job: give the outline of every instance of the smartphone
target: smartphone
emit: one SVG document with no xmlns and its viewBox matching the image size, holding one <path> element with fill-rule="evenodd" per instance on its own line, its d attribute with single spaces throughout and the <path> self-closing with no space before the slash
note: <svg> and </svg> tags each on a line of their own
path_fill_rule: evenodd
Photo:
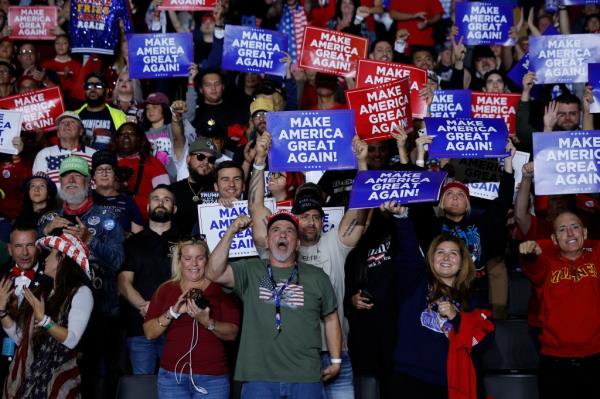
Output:
<svg viewBox="0 0 600 399">
<path fill-rule="evenodd" d="M 361 289 L 361 296 L 367 299 L 363 301 L 363 302 L 371 304 L 372 302 L 373 304 L 373 296 L 369 291 L 365 289 Z"/>
</svg>

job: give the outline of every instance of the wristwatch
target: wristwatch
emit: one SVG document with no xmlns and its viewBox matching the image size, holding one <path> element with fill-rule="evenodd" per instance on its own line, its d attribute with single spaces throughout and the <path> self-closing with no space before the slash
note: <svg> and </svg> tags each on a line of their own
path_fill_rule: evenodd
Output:
<svg viewBox="0 0 600 399">
<path fill-rule="evenodd" d="M 206 328 L 207 328 L 208 331 L 212 331 L 211 332 L 215 330 L 216 326 L 216 322 L 211 320 L 208 324 Z"/>
</svg>

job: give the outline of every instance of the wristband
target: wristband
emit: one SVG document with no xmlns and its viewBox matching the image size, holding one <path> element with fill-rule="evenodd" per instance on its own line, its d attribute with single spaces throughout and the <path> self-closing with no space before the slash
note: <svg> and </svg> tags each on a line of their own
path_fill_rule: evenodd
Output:
<svg viewBox="0 0 600 399">
<path fill-rule="evenodd" d="M 172 318 L 174 319 L 178 319 L 181 315 L 181 314 L 176 312 L 173 310 L 173 306 L 172 305 L 169 309 L 169 313 Z"/>
<path fill-rule="evenodd" d="M 253 165 L 254 170 L 257 170 L 261 171 L 265 169 L 266 165 L 266 164 L 259 165 L 258 166 L 256 162 Z"/>
<path fill-rule="evenodd" d="M 52 321 L 50 319 L 50 322 L 46 325 L 43 327 L 46 331 L 50 331 L 53 327 L 55 327 L 56 324 Z"/>
<path fill-rule="evenodd" d="M 340 358 L 331 358 L 330 361 L 331 364 L 340 364 L 342 363 L 342 359 Z"/>
</svg>

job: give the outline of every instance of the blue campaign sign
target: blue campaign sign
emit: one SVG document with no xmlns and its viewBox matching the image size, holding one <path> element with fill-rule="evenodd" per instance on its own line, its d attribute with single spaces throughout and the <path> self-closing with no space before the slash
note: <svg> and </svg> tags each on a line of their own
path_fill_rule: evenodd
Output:
<svg viewBox="0 0 600 399">
<path fill-rule="evenodd" d="M 600 34 L 576 34 L 572 35 L 529 36 L 529 45 L 530 69 L 536 73 L 536 84 L 561 83 L 578 83 L 587 82 L 587 64 L 600 62 Z"/>
<path fill-rule="evenodd" d="M 437 118 L 469 118 L 471 115 L 471 108 L 472 98 L 470 90 L 436 90 L 434 93 L 434 97 L 430 107 L 430 116 Z"/>
<path fill-rule="evenodd" d="M 288 41 L 286 36 L 282 33 L 274 31 L 242 26 L 226 25 L 223 50 L 222 63 L 222 68 L 228 70 L 245 72 L 264 73 L 281 76 L 286 76 L 286 63 L 281 61 L 288 49 Z"/>
<path fill-rule="evenodd" d="M 508 155 L 505 149 L 508 137 L 507 125 L 502 118 L 466 118 L 460 119 L 438 118 L 424 118 L 428 135 L 435 137 L 429 147 L 429 156 L 433 158 L 481 158 L 504 157 Z"/>
<path fill-rule="evenodd" d="M 484 45 L 499 44 L 505 46 L 510 46 L 515 44 L 513 39 L 510 38 L 509 31 L 513 24 L 513 6 L 509 4 L 498 4 L 479 2 L 464 2 L 455 4 L 456 24 L 458 28 L 458 36 L 464 36 L 463 43 L 466 45 Z"/>
<path fill-rule="evenodd" d="M 536 195 L 572 194 L 577 193 L 600 193 L 600 175 L 598 171 L 600 162 L 600 131 L 564 131 L 562 132 L 545 132 L 533 133 L 534 171 L 534 181 Z"/>
<path fill-rule="evenodd" d="M 169 77 L 182 77 L 188 75 L 188 68 L 193 62 L 194 51 L 192 33 L 189 32 L 185 33 L 132 34 L 127 35 L 128 45 L 129 67 L 129 74 L 131 78 L 142 79 L 149 79 Z"/>
<path fill-rule="evenodd" d="M 512 69 L 507 74 L 508 78 L 520 88 L 522 89 L 522 79 L 527 73 L 529 69 L 529 55 L 527 52 Z"/>
<path fill-rule="evenodd" d="M 303 171 L 341 169 L 356 169 L 356 160 L 352 150 L 352 140 L 355 133 L 354 114 L 353 110 L 325 110 L 323 111 L 303 111 L 269 112 L 266 117 L 267 129 L 272 135 L 272 144 L 269 156 L 270 171 Z"/>
<path fill-rule="evenodd" d="M 600 0 L 557 0 L 560 2 L 565 6 L 586 5 L 596 5 L 600 4 Z"/>
<path fill-rule="evenodd" d="M 594 102 L 590 106 L 590 111 L 593 113 L 600 113 L 600 63 L 589 63 L 588 66 L 588 82 L 592 87 L 592 91 Z"/>
<path fill-rule="evenodd" d="M 414 171 L 372 171 L 358 171 L 354 180 L 350 197 L 349 208 L 374 208 L 387 201 L 393 200 L 403 204 L 422 202 L 433 202 L 438 200 L 441 188 L 446 176 L 446 172 Z"/>
</svg>

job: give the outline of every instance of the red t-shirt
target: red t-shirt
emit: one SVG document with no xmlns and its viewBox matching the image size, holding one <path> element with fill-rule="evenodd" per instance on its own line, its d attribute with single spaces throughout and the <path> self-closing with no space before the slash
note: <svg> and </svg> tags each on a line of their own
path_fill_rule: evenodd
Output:
<svg viewBox="0 0 600 399">
<path fill-rule="evenodd" d="M 139 208 L 143 218 L 146 220 L 148 217 L 147 207 L 148 203 L 148 196 L 153 189 L 155 185 L 153 180 L 157 177 L 164 176 L 168 180 L 167 172 L 163 164 L 156 158 L 152 156 L 148 156 L 145 161 L 142 180 L 134 199 Z M 140 161 L 139 155 L 129 157 L 119 158 L 118 163 L 120 167 L 128 167 L 132 169 L 133 173 L 131 177 L 126 183 L 128 190 L 133 191 L 136 184 Z"/>
<path fill-rule="evenodd" d="M 307 16 L 309 22 L 311 26 L 313 26 L 325 28 L 329 20 L 334 17 L 335 13 L 335 6 L 336 0 L 329 0 L 328 4 L 321 7 L 313 5 L 310 12 Z M 304 6 L 305 1 L 301 1 L 301 4 Z"/>
<path fill-rule="evenodd" d="M 573 261 L 566 259 L 560 255 L 555 245 L 549 240 L 538 241 L 542 249 L 542 255 L 533 258 L 523 257 L 522 262 L 523 271 L 531 281 L 540 299 L 540 319 L 542 330 L 540 337 L 541 353 L 551 356 L 564 357 L 582 357 L 600 353 L 600 242 L 593 241 L 591 250 L 585 250 L 579 258 Z"/>
<path fill-rule="evenodd" d="M 65 96 L 70 97 L 75 90 L 75 85 L 78 83 L 77 78 L 81 70 L 81 63 L 76 60 L 72 59 L 66 62 L 60 62 L 54 59 L 46 60 L 40 65 L 45 69 L 52 70 L 56 72 L 59 78 L 60 82 L 65 94 Z M 70 73 L 66 72 L 70 71 Z"/>
<path fill-rule="evenodd" d="M 410 14 L 421 12 L 426 12 L 427 19 L 431 19 L 435 15 L 439 14 L 444 15 L 444 9 L 438 0 L 421 0 L 417 1 L 401 0 L 391 0 L 389 9 L 392 10 Z M 397 21 L 397 29 L 407 29 L 410 34 L 407 41 L 410 45 L 434 46 L 433 31 L 432 26 L 429 26 L 422 30 L 417 27 L 418 23 L 422 22 L 423 20 L 419 18 L 405 21 Z"/>
<path fill-rule="evenodd" d="M 197 344 L 191 354 L 192 374 L 217 375 L 223 375 L 229 372 L 223 343 L 217 336 L 198 323 L 198 337 Z M 160 367 L 172 372 L 176 372 L 175 367 L 177 363 L 189 350 L 192 337 L 193 320 L 188 314 L 183 314 L 177 319 L 172 321 L 166 332 L 166 341 L 161 358 Z M 211 318 L 218 322 L 227 322 L 239 325 L 240 321 L 239 310 L 231 294 L 226 294 L 218 284 L 212 283 L 204 290 L 204 295 L 209 303 Z M 144 321 L 153 319 L 168 311 L 169 307 L 176 303 L 182 292 L 179 283 L 167 282 L 158 289 L 152 298 Z M 190 359 L 185 355 L 185 359 L 178 363 L 179 368 Z"/>
</svg>

